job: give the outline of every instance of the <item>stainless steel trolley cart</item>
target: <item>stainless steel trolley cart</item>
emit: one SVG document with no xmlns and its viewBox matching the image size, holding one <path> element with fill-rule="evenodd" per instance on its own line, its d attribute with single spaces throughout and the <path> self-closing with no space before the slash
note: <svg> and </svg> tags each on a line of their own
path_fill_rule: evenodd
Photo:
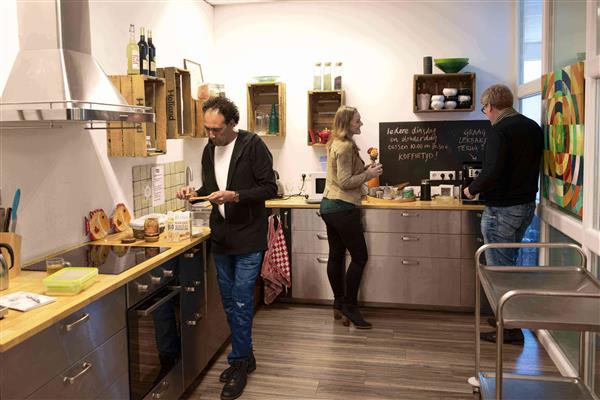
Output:
<svg viewBox="0 0 600 400">
<path fill-rule="evenodd" d="M 560 243 L 494 243 L 481 246 L 475 253 L 475 292 L 476 296 L 475 313 L 475 376 L 469 379 L 474 391 L 479 391 L 482 399 L 493 399 L 500 400 L 504 396 L 509 399 L 594 399 L 581 378 L 583 372 L 584 348 L 580 344 L 580 354 L 579 377 L 575 378 L 534 376 L 511 374 L 503 374 L 503 328 L 553 329 L 582 331 L 581 344 L 583 344 L 583 331 L 600 331 L 600 282 L 585 269 L 586 257 L 581 248 L 574 244 Z M 480 264 L 480 256 L 487 250 L 493 248 L 555 248 L 573 249 L 581 255 L 581 261 L 578 266 L 558 267 L 530 266 L 526 267 L 508 266 L 488 266 Z M 480 281 L 497 320 L 496 333 L 496 372 L 480 372 Z"/>
</svg>

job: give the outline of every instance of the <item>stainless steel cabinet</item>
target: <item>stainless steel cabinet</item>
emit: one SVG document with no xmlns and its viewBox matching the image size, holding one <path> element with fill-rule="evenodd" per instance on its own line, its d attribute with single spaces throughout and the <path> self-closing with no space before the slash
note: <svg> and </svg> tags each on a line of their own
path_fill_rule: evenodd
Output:
<svg viewBox="0 0 600 400">
<path fill-rule="evenodd" d="M 481 211 L 441 210 L 393 210 L 367 209 L 362 211 L 365 236 L 369 253 L 369 260 L 364 273 L 360 296 L 361 301 L 376 303 L 405 304 L 459 307 L 473 307 L 472 265 L 474 252 L 482 240 L 479 229 Z M 294 209 L 292 219 L 292 294 L 294 298 L 308 300 L 331 300 L 333 296 L 328 282 L 326 268 L 328 249 L 326 228 L 316 209 Z"/>
<path fill-rule="evenodd" d="M 126 309 L 124 288 L 120 288 L 83 308 L 13 348 L 0 354 L 0 398 L 5 399 L 26 398 L 35 393 L 36 398 L 57 398 L 56 393 L 46 392 L 53 386 L 45 386 L 55 379 L 59 380 L 72 377 L 81 371 L 80 377 L 105 374 L 105 368 L 127 374 L 127 354 L 126 345 L 121 353 L 110 355 L 116 357 L 107 364 L 106 360 L 94 363 L 84 371 L 81 360 L 93 353 L 96 349 L 100 350 L 113 337 L 123 331 L 126 325 L 125 313 Z M 82 398 L 95 398 L 115 382 L 118 376 L 110 374 L 99 386 L 87 386 L 71 385 L 65 389 L 71 396 Z"/>
</svg>

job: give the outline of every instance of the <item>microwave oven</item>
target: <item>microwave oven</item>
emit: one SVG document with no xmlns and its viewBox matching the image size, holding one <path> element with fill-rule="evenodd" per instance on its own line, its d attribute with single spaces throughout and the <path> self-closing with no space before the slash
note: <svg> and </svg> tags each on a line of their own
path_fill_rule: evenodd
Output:
<svg viewBox="0 0 600 400">
<path fill-rule="evenodd" d="M 326 172 L 310 172 L 305 174 L 306 176 L 306 182 L 305 180 L 307 197 L 306 201 L 309 203 L 319 203 L 322 199 L 325 188 L 326 182 Z"/>
</svg>

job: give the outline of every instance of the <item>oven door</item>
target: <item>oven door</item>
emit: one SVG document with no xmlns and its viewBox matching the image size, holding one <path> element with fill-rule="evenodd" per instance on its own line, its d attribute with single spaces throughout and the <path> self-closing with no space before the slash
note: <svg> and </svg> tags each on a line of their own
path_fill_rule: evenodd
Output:
<svg viewBox="0 0 600 400">
<path fill-rule="evenodd" d="M 181 373 L 169 373 L 173 371 L 181 371 L 181 317 L 180 304 L 181 286 L 166 286 L 156 292 L 143 301 L 128 310 L 128 330 L 130 385 L 130 397 L 135 400 L 142 399 L 158 385 L 163 393 L 168 387 L 168 392 L 174 394 L 173 398 L 178 398 L 183 391 L 183 378 Z M 162 399 L 171 396 L 161 396 Z"/>
</svg>

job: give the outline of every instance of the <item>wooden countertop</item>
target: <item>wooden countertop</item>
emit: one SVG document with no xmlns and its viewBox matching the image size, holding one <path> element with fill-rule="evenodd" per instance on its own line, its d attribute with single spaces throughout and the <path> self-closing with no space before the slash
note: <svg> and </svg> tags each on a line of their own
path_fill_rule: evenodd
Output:
<svg viewBox="0 0 600 400">
<path fill-rule="evenodd" d="M 402 209 L 447 210 L 483 210 L 484 206 L 477 204 L 462 204 L 459 200 L 445 201 L 438 201 L 434 200 L 430 201 L 398 202 L 391 200 L 385 204 L 374 204 L 367 201 L 363 200 L 360 208 L 377 209 Z M 320 204 L 310 204 L 306 202 L 304 197 L 300 196 L 295 196 L 284 199 L 276 199 L 266 201 L 266 208 L 295 208 L 318 209 Z"/>
<path fill-rule="evenodd" d="M 206 227 L 200 236 L 191 239 L 178 242 L 167 242 L 163 234 L 158 242 L 150 243 L 141 241 L 128 245 L 121 245 L 120 240 L 124 233 L 111 235 L 107 239 L 81 244 L 72 248 L 87 244 L 95 244 L 132 246 L 169 247 L 168 250 L 117 275 L 99 275 L 97 282 L 77 295 L 54 296 L 57 300 L 50 304 L 25 312 L 10 310 L 4 319 L 0 320 L 0 352 L 6 351 L 45 329 L 76 311 L 111 292 L 117 288 L 134 279 L 167 260 L 204 241 L 210 237 L 210 230 Z M 0 296 L 19 291 L 27 291 L 35 293 L 44 294 L 45 290 L 41 280 L 47 276 L 45 272 L 33 271 L 21 271 L 19 275 L 11 279 L 7 290 L 0 292 Z"/>
</svg>

